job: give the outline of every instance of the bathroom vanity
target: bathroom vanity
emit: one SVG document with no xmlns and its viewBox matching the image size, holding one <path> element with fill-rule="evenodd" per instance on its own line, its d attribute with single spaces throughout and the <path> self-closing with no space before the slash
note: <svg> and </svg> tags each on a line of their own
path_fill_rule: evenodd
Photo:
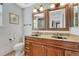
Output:
<svg viewBox="0 0 79 59">
<path fill-rule="evenodd" d="M 26 55 L 31 56 L 79 56 L 79 40 L 78 39 L 79 37 L 74 37 L 72 36 L 61 39 L 52 37 L 36 36 L 25 36 L 25 51 L 24 49 L 25 53 L 25 56 L 28 56 Z"/>
<path fill-rule="evenodd" d="M 71 35 L 68 37 L 51 36 L 50 35 L 48 36 L 42 36 L 36 35 L 34 36 L 25 36 L 25 51 L 24 49 L 25 53 L 25 56 L 29 55 L 30 56 L 79 56 L 79 37 L 78 37 Z M 38 30 L 36 31 L 42 30 L 61 31 L 69 31 L 70 26 L 71 27 L 76 27 L 76 26 L 78 27 L 79 26 L 78 13 L 78 6 L 77 4 L 73 5 L 75 4 L 68 4 L 64 6 L 63 7 L 59 6 L 56 7 L 51 9 L 47 9 L 41 12 L 35 13 L 32 14 L 33 17 L 32 20 L 33 18 L 32 22 L 32 26 L 33 30 Z"/>
</svg>

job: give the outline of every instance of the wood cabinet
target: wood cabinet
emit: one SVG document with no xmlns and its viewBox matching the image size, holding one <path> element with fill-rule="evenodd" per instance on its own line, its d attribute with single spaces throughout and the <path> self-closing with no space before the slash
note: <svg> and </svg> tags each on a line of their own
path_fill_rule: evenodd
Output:
<svg viewBox="0 0 79 59">
<path fill-rule="evenodd" d="M 46 53 L 45 49 L 45 46 L 38 44 L 34 44 L 33 42 L 32 47 L 32 51 L 31 49 L 32 56 L 45 56 L 45 51 Z"/>
<path fill-rule="evenodd" d="M 25 56 L 79 56 L 79 43 L 74 42 L 70 42 L 58 40 L 55 40 L 51 39 L 53 40 L 49 39 L 39 38 L 29 37 L 25 37 Z"/>
<path fill-rule="evenodd" d="M 67 50 L 65 52 L 65 56 L 79 56 L 79 52 L 75 51 L 71 51 Z"/>
<path fill-rule="evenodd" d="M 64 55 L 63 51 L 64 53 L 63 49 L 58 48 L 49 46 L 47 46 L 46 50 L 47 48 L 47 56 L 63 56 Z"/>
</svg>

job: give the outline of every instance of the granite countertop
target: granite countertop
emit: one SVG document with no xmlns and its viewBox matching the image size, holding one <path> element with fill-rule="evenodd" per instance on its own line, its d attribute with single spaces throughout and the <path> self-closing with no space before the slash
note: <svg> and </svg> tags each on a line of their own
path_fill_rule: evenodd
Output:
<svg viewBox="0 0 79 59">
<path fill-rule="evenodd" d="M 55 40 L 67 41 L 70 42 L 75 42 L 79 43 L 79 36 L 73 35 L 67 36 L 63 36 L 67 39 L 60 39 L 52 37 L 52 35 L 42 35 L 38 36 L 28 36 L 30 37 L 39 38 L 43 38 Z"/>
</svg>

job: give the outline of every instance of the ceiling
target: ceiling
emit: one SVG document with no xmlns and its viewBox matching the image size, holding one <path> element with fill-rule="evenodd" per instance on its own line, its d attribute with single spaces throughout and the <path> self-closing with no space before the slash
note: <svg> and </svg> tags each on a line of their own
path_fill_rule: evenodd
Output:
<svg viewBox="0 0 79 59">
<path fill-rule="evenodd" d="M 24 8 L 28 7 L 34 4 L 35 3 L 16 3 L 19 7 Z"/>
</svg>

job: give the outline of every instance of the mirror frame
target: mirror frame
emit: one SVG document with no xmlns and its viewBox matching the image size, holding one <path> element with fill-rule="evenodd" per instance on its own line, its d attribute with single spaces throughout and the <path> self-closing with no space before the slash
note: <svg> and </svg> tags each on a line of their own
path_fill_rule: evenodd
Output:
<svg viewBox="0 0 79 59">
<path fill-rule="evenodd" d="M 36 13 L 32 13 L 32 22 L 33 26 L 32 24 L 32 30 L 46 30 L 46 12 L 44 11 Z M 44 18 L 45 24 L 44 25 L 45 27 L 44 28 L 36 29 L 34 27 L 34 20 L 33 22 L 34 18 L 34 15 L 39 14 L 41 13 L 44 13 Z"/>
<path fill-rule="evenodd" d="M 47 31 L 48 30 L 52 30 L 57 31 L 55 30 L 60 31 L 69 31 L 70 21 L 69 22 L 70 17 L 68 16 L 70 16 L 69 9 L 70 9 L 68 5 L 60 7 L 57 7 L 53 9 L 48 9 L 48 14 L 47 12 L 48 15 L 47 20 L 48 18 L 47 23 L 48 21 L 47 25 L 48 24 L 47 28 L 48 27 Z M 66 20 L 65 18 L 66 22 L 65 25 L 66 23 L 66 28 L 49 28 L 49 12 L 51 11 L 58 10 L 60 9 L 65 9 L 65 14 L 66 18 L 65 16 Z"/>
<path fill-rule="evenodd" d="M 72 4 L 71 7 L 71 20 L 72 18 L 71 23 L 71 27 L 79 27 L 79 24 L 78 26 L 74 26 L 74 22 L 73 24 L 74 20 L 74 6 L 78 6 L 78 3 L 74 4 Z M 79 14 L 77 15 L 79 16 Z M 79 18 L 79 17 L 78 17 L 78 18 Z"/>
</svg>

